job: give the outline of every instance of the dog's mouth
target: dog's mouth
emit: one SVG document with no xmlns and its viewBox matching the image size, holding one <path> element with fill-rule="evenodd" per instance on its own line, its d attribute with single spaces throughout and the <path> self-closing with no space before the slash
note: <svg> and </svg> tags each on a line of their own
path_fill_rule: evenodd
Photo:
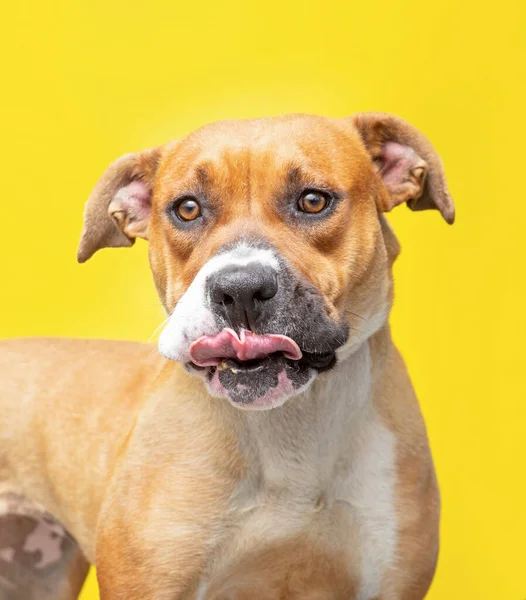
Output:
<svg viewBox="0 0 526 600">
<path fill-rule="evenodd" d="M 302 358 L 302 352 L 296 342 L 286 335 L 272 334 L 258 335 L 250 331 L 242 330 L 239 335 L 232 329 L 226 328 L 214 336 L 203 336 L 190 345 L 190 357 L 193 363 L 200 367 L 217 366 L 229 359 L 242 363 L 249 363 L 267 358 L 273 354 L 281 353 L 290 360 L 298 360 Z"/>
<path fill-rule="evenodd" d="M 269 408 L 279 405 L 287 398 L 298 393 L 313 377 L 316 371 L 326 370 L 335 363 L 335 352 L 317 353 L 302 351 L 296 342 L 288 336 L 277 334 L 268 334 L 260 335 L 243 329 L 239 334 L 227 327 L 215 335 L 202 336 L 191 344 L 189 352 L 192 367 L 196 370 L 205 372 L 208 386 L 213 395 L 227 397 L 233 404 L 247 408 Z"/>
</svg>

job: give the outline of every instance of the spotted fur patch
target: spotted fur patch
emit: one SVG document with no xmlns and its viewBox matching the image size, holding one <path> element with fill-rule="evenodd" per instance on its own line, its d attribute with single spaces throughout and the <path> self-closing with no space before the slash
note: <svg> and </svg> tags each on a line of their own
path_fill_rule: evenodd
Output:
<svg viewBox="0 0 526 600">
<path fill-rule="evenodd" d="M 79 549 L 77 544 L 62 525 L 55 520 L 50 514 L 21 497 L 14 494 L 5 494 L 0 497 L 0 600 L 54 600 L 60 597 L 59 590 L 64 587 L 64 574 L 72 560 L 78 555 Z"/>
</svg>

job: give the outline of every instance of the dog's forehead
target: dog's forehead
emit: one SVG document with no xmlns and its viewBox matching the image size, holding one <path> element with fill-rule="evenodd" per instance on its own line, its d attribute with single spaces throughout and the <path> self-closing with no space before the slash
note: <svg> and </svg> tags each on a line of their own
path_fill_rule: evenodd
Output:
<svg viewBox="0 0 526 600">
<path fill-rule="evenodd" d="M 248 160 L 255 166 L 265 161 L 267 168 L 296 163 L 302 165 L 306 168 L 315 166 L 318 161 L 325 167 L 352 159 L 355 154 L 363 159 L 364 155 L 362 144 L 357 133 L 350 127 L 338 120 L 308 115 L 289 115 L 281 117 L 276 117 L 251 120 L 221 121 L 204 126 L 168 147 L 164 157 L 164 172 L 175 169 L 182 173 L 203 166 L 223 168 L 226 162 L 230 169 L 246 169 Z"/>
<path fill-rule="evenodd" d="M 274 117 L 249 120 L 237 120 L 221 121 L 203 126 L 188 136 L 187 141 L 198 141 L 205 145 L 213 146 L 217 145 L 222 146 L 227 142 L 232 147 L 265 147 L 278 141 L 296 142 L 300 143 L 307 139 L 321 138 L 342 133 L 340 122 L 328 118 L 309 115 L 286 115 L 279 117 Z"/>
</svg>

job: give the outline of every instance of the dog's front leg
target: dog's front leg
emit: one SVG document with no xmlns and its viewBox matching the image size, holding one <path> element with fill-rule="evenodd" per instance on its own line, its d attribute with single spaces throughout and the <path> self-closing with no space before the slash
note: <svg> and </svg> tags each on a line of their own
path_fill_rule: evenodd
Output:
<svg viewBox="0 0 526 600">
<path fill-rule="evenodd" d="M 99 513 L 96 546 L 96 564 L 102 600 L 185 600 L 194 596 L 203 567 L 228 531 L 227 522 L 232 495 L 244 471 L 236 439 L 217 413 L 216 405 L 210 404 L 201 412 L 199 402 L 194 402 L 181 413 L 164 410 L 161 416 L 154 412 L 155 424 L 145 415 L 115 469 Z"/>
<path fill-rule="evenodd" d="M 175 467 L 142 471 L 139 486 L 134 485 L 134 478 L 124 477 L 113 483 L 111 492 L 101 511 L 98 523 L 96 545 L 96 568 L 102 600 L 189 600 L 194 598 L 204 568 L 228 530 L 224 523 L 228 513 L 227 503 L 230 495 L 220 480 L 204 477 L 197 471 L 183 471 L 174 459 Z M 136 465 L 134 471 L 141 473 L 142 468 Z"/>
<path fill-rule="evenodd" d="M 210 534 L 197 522 L 176 521 L 173 514 L 164 513 L 162 506 L 158 515 L 153 514 L 155 510 L 148 507 L 141 514 L 135 511 L 123 510 L 123 505 L 119 502 L 112 511 L 105 514 L 97 535 L 97 551 L 96 564 L 101 600 L 177 600 L 192 597 L 207 556 L 210 550 L 212 540 Z"/>
</svg>

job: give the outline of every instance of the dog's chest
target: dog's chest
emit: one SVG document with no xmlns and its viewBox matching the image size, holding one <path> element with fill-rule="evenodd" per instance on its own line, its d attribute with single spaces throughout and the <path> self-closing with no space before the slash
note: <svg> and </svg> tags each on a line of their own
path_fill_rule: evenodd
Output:
<svg viewBox="0 0 526 600">
<path fill-rule="evenodd" d="M 379 596 L 383 577 L 388 569 L 392 566 L 397 547 L 397 529 L 395 499 L 397 476 L 395 462 L 395 437 L 387 428 L 372 417 L 357 433 L 351 444 L 352 450 L 352 459 L 342 461 L 340 470 L 334 479 L 333 492 L 328 494 L 328 511 L 332 510 L 337 515 L 336 522 L 342 533 L 340 541 L 342 551 L 346 552 L 353 562 L 351 566 L 353 572 L 357 573 L 359 582 L 357 600 L 367 600 Z"/>
<path fill-rule="evenodd" d="M 364 381 L 352 393 L 333 386 L 325 390 L 327 395 L 319 400 L 311 399 L 296 407 L 301 414 L 294 415 L 292 410 L 278 421 L 277 415 L 267 414 L 253 431 L 257 444 L 257 451 L 252 452 L 250 472 L 240 485 L 232 502 L 231 513 L 234 534 L 224 549 L 222 562 L 253 546 L 311 535 L 344 558 L 350 573 L 357 582 L 357 600 L 368 600 L 379 594 L 383 575 L 392 563 L 396 548 L 395 487 L 395 437 L 380 420 L 368 399 L 368 381 Z"/>
</svg>

